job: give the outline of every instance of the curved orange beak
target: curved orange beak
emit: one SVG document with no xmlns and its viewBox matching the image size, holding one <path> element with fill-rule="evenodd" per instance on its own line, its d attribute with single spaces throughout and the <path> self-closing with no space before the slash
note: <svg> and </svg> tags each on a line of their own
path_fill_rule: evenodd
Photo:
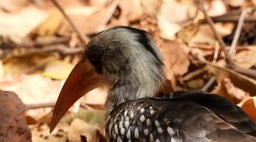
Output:
<svg viewBox="0 0 256 142">
<path fill-rule="evenodd" d="M 50 131 L 51 133 L 63 116 L 74 103 L 85 94 L 95 88 L 99 87 L 99 84 L 103 79 L 100 75 L 96 73 L 96 72 L 88 60 L 89 59 L 83 58 L 76 65 L 71 72 L 66 81 L 60 93 L 53 111 L 53 113 L 50 126 Z"/>
</svg>

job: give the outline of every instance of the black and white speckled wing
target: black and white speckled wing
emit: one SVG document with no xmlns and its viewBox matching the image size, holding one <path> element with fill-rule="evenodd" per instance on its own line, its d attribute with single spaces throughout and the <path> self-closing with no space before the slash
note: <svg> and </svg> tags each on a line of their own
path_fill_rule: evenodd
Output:
<svg viewBox="0 0 256 142">
<path fill-rule="evenodd" d="M 213 112 L 205 107 L 184 99 L 175 98 L 173 99 L 157 99 L 145 98 L 142 99 L 131 101 L 121 104 L 112 111 L 107 119 L 106 124 L 106 132 L 110 140 L 119 142 L 126 141 L 134 142 L 138 141 L 151 142 L 200 142 L 220 141 L 223 142 L 227 141 L 238 142 L 251 142 L 256 141 L 256 138 L 241 132 L 233 126 L 229 124 L 222 119 Z"/>
<path fill-rule="evenodd" d="M 172 93 L 172 97 L 175 98 L 182 98 L 194 102 L 207 108 L 214 112 L 217 115 L 221 118 L 228 123 L 232 125 L 242 132 L 245 133 L 249 134 L 253 136 L 256 136 L 256 124 L 242 109 L 226 99 L 218 95 L 212 94 L 207 93 L 199 91 L 189 91 L 189 93 L 185 92 L 176 92 Z"/>
</svg>

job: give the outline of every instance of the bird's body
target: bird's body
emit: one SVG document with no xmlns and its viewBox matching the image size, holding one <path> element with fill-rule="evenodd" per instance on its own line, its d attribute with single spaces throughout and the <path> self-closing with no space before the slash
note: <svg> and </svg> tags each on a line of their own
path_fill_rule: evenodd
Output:
<svg viewBox="0 0 256 142">
<path fill-rule="evenodd" d="M 106 123 L 106 131 L 111 141 L 126 141 L 131 140 L 132 142 L 137 141 L 154 142 L 152 141 L 166 142 L 170 141 L 179 142 L 210 142 L 214 141 L 219 142 L 227 141 L 238 142 L 251 142 L 256 141 L 254 137 L 247 134 L 251 134 L 255 136 L 256 129 L 255 124 L 240 108 L 229 102 L 228 104 L 220 104 L 226 102 L 227 100 L 219 96 L 198 92 L 194 92 L 194 94 L 187 94 L 190 96 L 182 96 L 180 91 L 174 98 L 144 98 L 123 103 L 114 109 L 108 116 Z M 208 98 L 208 102 L 212 102 L 210 106 L 206 101 L 194 98 Z M 232 109 L 228 111 L 222 110 L 232 107 Z M 215 105 L 215 111 L 210 108 Z M 220 119 L 222 115 L 225 118 Z M 205 106 L 201 104 L 205 102 Z M 229 120 L 225 120 L 226 117 Z M 213 102 L 217 104 L 212 104 Z"/>
<path fill-rule="evenodd" d="M 108 84 L 109 88 L 108 96 L 106 102 L 106 134 L 110 141 L 116 142 L 129 141 L 133 142 L 140 141 L 152 142 L 154 141 L 163 142 L 167 141 L 178 142 L 203 142 L 218 141 L 251 142 L 256 141 L 256 124 L 246 113 L 232 103 L 222 97 L 210 94 L 197 92 L 176 93 L 164 98 L 155 98 L 156 93 L 160 90 L 165 81 L 162 58 L 160 53 L 148 34 L 144 31 L 128 27 L 116 27 L 104 31 L 98 34 L 90 40 L 84 53 L 84 56 L 72 71 L 61 92 L 54 110 L 52 121 L 51 129 L 56 125 L 65 112 L 76 100 L 95 87 L 103 82 Z"/>
</svg>

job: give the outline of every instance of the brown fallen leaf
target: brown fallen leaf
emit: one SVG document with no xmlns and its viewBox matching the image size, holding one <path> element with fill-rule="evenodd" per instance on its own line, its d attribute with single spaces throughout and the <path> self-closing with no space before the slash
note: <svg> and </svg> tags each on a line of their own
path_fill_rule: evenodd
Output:
<svg viewBox="0 0 256 142">
<path fill-rule="evenodd" d="M 212 91 L 215 95 L 216 94 L 226 97 L 224 98 L 227 98 L 236 104 L 237 104 L 243 101 L 249 99 L 247 98 L 251 98 L 250 97 L 249 93 L 246 92 L 238 88 L 233 85 L 230 79 L 226 78 L 225 78 L 220 82 L 219 82 L 217 87 L 214 87 L 216 88 Z"/>
<path fill-rule="evenodd" d="M 256 65 L 256 50 L 255 46 L 251 46 L 246 48 L 244 48 L 246 49 L 239 52 L 235 55 L 233 57 L 234 62 L 241 67 L 249 69 L 248 68 L 254 67 L 252 66 Z"/>
<path fill-rule="evenodd" d="M 125 17 L 129 22 L 135 21 L 140 19 L 139 18 L 143 15 L 143 10 L 141 5 L 141 1 L 139 0 L 128 0 L 130 1 L 124 0 L 120 0 L 119 2 L 119 6 L 121 10 L 121 17 Z"/>
<path fill-rule="evenodd" d="M 98 140 L 97 133 L 98 128 L 89 124 L 84 121 L 81 120 L 77 118 L 73 120 L 68 130 L 68 140 L 72 142 L 80 142 L 81 140 L 81 135 L 86 137 L 86 140 L 89 142 L 101 142 Z"/>
<path fill-rule="evenodd" d="M 250 117 L 255 121 L 256 121 L 256 97 L 254 97 L 256 96 L 252 97 L 245 101 L 241 104 L 240 104 L 242 109 L 247 112 Z"/>
<path fill-rule="evenodd" d="M 202 61 L 207 64 L 205 68 L 205 69 L 211 73 L 213 73 L 217 79 L 218 84 L 219 83 L 225 78 L 229 78 L 234 86 L 235 86 L 247 92 L 252 96 L 254 96 L 256 91 L 256 82 L 255 80 L 238 73 L 237 73 L 230 69 L 223 67 L 220 66 L 207 61 Z"/>
<path fill-rule="evenodd" d="M 106 25 L 110 19 L 118 5 L 118 1 L 116 0 L 112 0 L 114 1 L 106 5 L 95 6 L 91 7 L 82 6 L 70 7 L 65 10 L 66 12 L 79 30 L 83 33 L 89 34 L 93 34 L 101 31 L 104 30 Z M 69 24 L 66 22 L 64 22 L 65 25 L 63 26 L 69 27 Z"/>
</svg>

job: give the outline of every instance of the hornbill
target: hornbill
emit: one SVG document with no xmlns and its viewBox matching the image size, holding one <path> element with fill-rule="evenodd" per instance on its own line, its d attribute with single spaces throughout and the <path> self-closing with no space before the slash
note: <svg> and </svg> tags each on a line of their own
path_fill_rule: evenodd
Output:
<svg viewBox="0 0 256 142">
<path fill-rule="evenodd" d="M 158 49 L 147 32 L 134 28 L 122 26 L 117 26 L 101 32 L 92 38 L 87 45 L 82 58 L 73 69 L 65 83 L 61 91 L 54 109 L 50 127 L 50 131 L 52 131 L 61 118 L 72 104 L 82 96 L 91 90 L 104 84 L 109 86 L 108 95 L 105 103 L 106 111 L 106 119 L 105 130 L 107 138 L 112 142 L 116 141 L 120 142 L 124 141 L 131 142 L 141 141 L 148 142 L 213 142 L 256 142 L 256 124 L 244 111 L 228 100 L 220 96 L 212 94 L 196 91 L 176 92 L 167 94 L 168 97 L 155 97 L 165 82 L 163 59 Z"/>
</svg>

